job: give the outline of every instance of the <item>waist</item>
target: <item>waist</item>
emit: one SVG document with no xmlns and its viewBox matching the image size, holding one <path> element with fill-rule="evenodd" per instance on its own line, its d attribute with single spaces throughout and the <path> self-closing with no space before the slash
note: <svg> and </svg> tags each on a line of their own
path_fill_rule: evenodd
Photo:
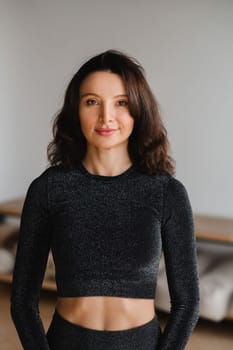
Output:
<svg viewBox="0 0 233 350">
<path fill-rule="evenodd" d="M 103 330 L 103 329 L 114 330 L 126 329 L 138 326 L 148 322 L 155 316 L 154 299 L 129 298 L 106 296 L 85 296 L 83 297 L 58 297 L 57 301 L 56 310 L 62 317 L 70 322 L 89 328 Z"/>
</svg>

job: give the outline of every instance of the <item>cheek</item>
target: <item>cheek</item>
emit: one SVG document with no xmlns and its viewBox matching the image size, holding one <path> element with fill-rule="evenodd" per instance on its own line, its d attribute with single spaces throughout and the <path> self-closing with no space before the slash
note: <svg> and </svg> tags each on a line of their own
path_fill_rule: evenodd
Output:
<svg viewBox="0 0 233 350">
<path fill-rule="evenodd" d="M 131 127 L 135 126 L 134 125 L 134 119 L 129 113 L 129 111 L 125 110 L 123 113 L 122 111 L 116 116 L 118 117 L 118 121 L 119 121 L 126 126 Z"/>
<path fill-rule="evenodd" d="M 133 129 L 134 125 L 134 119 L 130 116 L 128 116 L 127 123 L 126 124 L 129 129 Z"/>
<path fill-rule="evenodd" d="M 91 133 L 94 127 L 92 122 L 91 124 L 88 120 L 81 120 L 80 118 L 80 125 L 83 132 L 83 133 L 87 134 L 86 135 Z"/>
<path fill-rule="evenodd" d="M 80 120 L 80 126 L 82 133 L 86 136 L 88 132 L 89 128 L 89 126 L 87 120 L 88 119 L 83 118 L 83 116 L 79 118 Z"/>
<path fill-rule="evenodd" d="M 80 125 L 83 130 L 90 130 L 93 126 L 95 123 L 95 119 L 94 115 L 90 115 L 90 113 L 81 110 L 80 109 L 79 114 Z"/>
</svg>

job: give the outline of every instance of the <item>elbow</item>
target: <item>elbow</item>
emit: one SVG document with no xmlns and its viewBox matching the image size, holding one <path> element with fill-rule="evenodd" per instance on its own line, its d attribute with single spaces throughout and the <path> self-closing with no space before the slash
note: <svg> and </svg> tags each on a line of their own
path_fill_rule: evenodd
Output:
<svg viewBox="0 0 233 350">
<path fill-rule="evenodd" d="M 190 300 L 187 307 L 187 321 L 190 322 L 191 325 L 192 323 L 192 327 L 193 329 L 196 325 L 199 319 L 200 311 L 200 300 L 198 296 L 197 298 L 193 299 Z"/>
<path fill-rule="evenodd" d="M 194 325 L 196 324 L 199 318 L 200 310 L 200 297 L 198 293 L 197 295 L 181 301 L 179 302 L 173 302 L 171 306 L 171 313 L 175 314 L 179 314 L 182 315 L 182 319 L 186 320 L 187 322 L 191 321 Z"/>
<path fill-rule="evenodd" d="M 200 310 L 200 299 L 198 295 L 196 298 L 193 298 L 189 301 L 188 306 L 188 310 L 190 317 L 193 321 L 196 324 L 199 318 Z"/>
<path fill-rule="evenodd" d="M 11 300 L 10 307 L 10 314 L 13 321 L 16 326 L 19 322 L 20 324 L 21 318 L 22 318 L 24 309 L 22 304 L 21 303 L 16 301 L 17 300 Z"/>
<path fill-rule="evenodd" d="M 200 310 L 200 291 L 199 286 L 197 283 L 196 286 L 193 286 L 193 290 L 188 292 L 185 298 L 184 296 L 184 303 L 183 303 L 187 312 L 188 317 L 193 320 L 196 324 L 199 318 Z"/>
<path fill-rule="evenodd" d="M 24 323 L 25 318 L 26 319 L 32 319 L 39 314 L 39 309 L 37 304 L 31 303 L 18 298 L 11 298 L 10 303 L 10 314 L 14 324 L 19 326 Z"/>
<path fill-rule="evenodd" d="M 189 307 L 192 312 L 193 316 L 196 318 L 196 322 L 198 320 L 200 312 L 200 290 L 199 285 L 197 285 L 194 294 L 193 292 L 190 298 L 188 303 Z"/>
<path fill-rule="evenodd" d="M 10 313 L 11 317 L 14 322 L 14 323 L 18 323 L 17 321 L 21 319 L 25 311 L 25 303 L 18 299 L 12 299 L 11 297 L 10 308 Z"/>
<path fill-rule="evenodd" d="M 200 296 L 198 293 L 198 295 L 194 300 L 194 304 L 193 311 L 196 316 L 197 320 L 197 322 L 200 314 Z"/>
</svg>

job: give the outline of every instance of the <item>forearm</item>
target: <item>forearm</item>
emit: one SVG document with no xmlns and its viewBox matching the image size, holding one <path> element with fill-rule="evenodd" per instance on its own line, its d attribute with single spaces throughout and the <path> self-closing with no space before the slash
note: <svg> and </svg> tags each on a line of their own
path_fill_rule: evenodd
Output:
<svg viewBox="0 0 233 350">
<path fill-rule="evenodd" d="M 180 304 L 174 305 L 171 308 L 170 316 L 162 334 L 159 339 L 158 350 L 181 350 L 185 349 L 185 345 L 187 344 L 188 340 L 194 329 L 198 320 L 199 314 L 199 297 L 198 295 L 187 303 Z"/>
<path fill-rule="evenodd" d="M 13 321 L 19 337 L 24 350 L 49 350 L 49 344 L 48 344 L 45 332 L 40 316 L 38 307 L 34 305 L 28 305 L 26 302 L 24 305 L 20 303 L 15 300 L 13 300 L 11 304 L 10 312 L 11 310 L 11 316 Z"/>
</svg>

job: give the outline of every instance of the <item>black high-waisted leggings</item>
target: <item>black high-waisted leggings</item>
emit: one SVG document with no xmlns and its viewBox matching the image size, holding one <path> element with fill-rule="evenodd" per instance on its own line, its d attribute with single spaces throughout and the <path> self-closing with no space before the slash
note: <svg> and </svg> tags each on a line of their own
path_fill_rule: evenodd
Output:
<svg viewBox="0 0 233 350">
<path fill-rule="evenodd" d="M 63 318 L 55 309 L 51 323 L 46 334 L 51 350 L 127 350 L 156 350 L 157 343 L 161 332 L 160 325 L 156 313 L 153 319 L 146 323 L 136 327 L 120 330 L 100 330 L 88 328 L 73 323 Z"/>
</svg>

